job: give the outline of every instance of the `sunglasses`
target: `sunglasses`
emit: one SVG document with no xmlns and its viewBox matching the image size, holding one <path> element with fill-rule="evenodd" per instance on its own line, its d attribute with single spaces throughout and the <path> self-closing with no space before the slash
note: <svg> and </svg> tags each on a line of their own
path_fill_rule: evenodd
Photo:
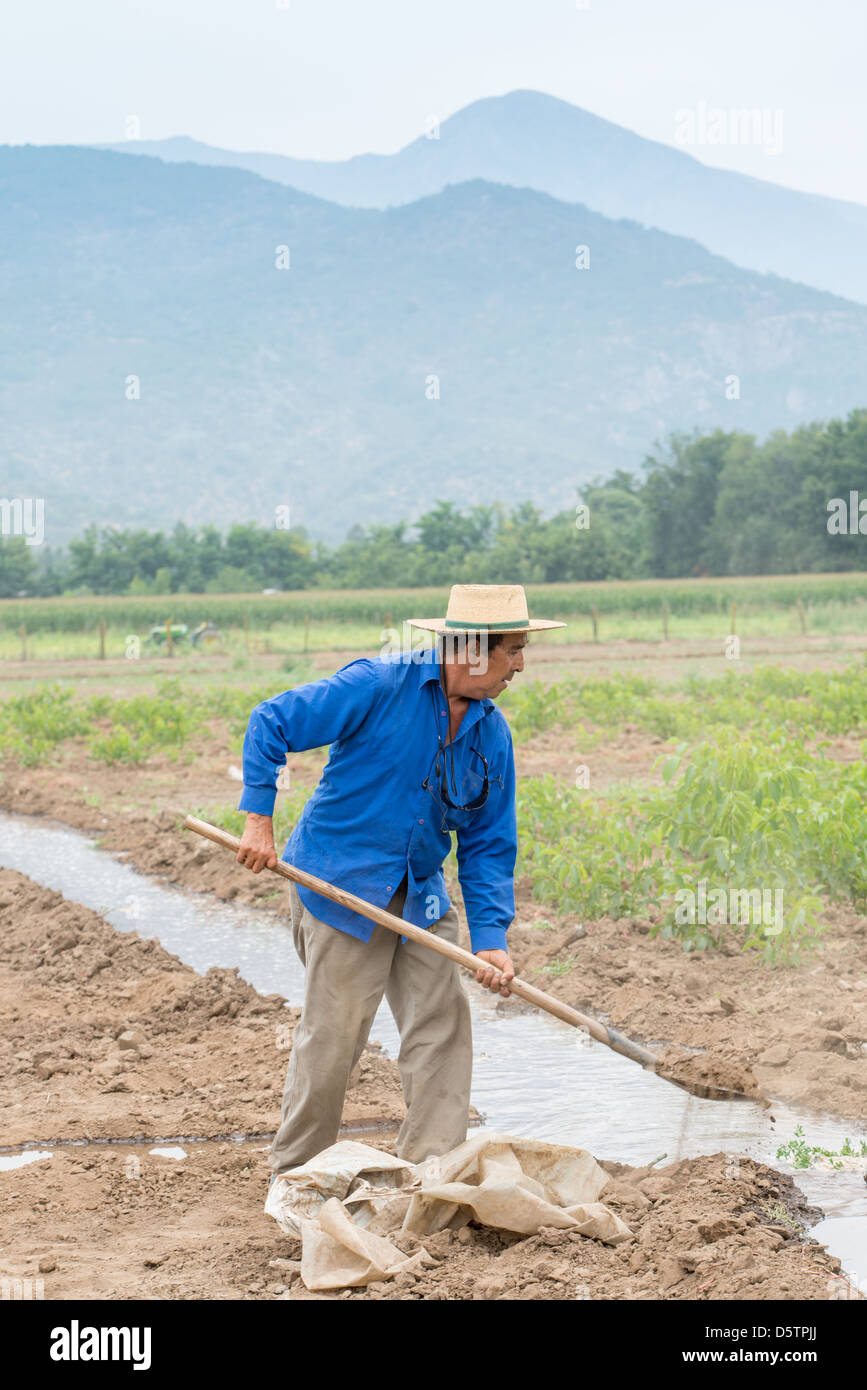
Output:
<svg viewBox="0 0 867 1390">
<path fill-rule="evenodd" d="M 442 740 L 437 717 L 437 699 L 434 695 L 434 716 L 437 726 L 437 740 L 438 746 L 433 773 L 433 777 L 438 786 L 432 784 L 430 773 L 424 780 L 421 786 L 430 792 L 435 801 L 439 794 L 442 815 L 441 828 L 445 834 L 446 829 L 446 809 L 457 811 L 475 811 L 484 806 L 489 796 L 490 786 L 487 760 L 478 748 L 471 748 L 470 753 L 481 761 L 483 768 L 483 783 L 479 794 L 465 803 L 454 800 L 449 792 L 447 763 L 450 754 L 452 787 L 456 794 L 455 762 L 453 741 L 449 743 L 447 752 Z"/>
<path fill-rule="evenodd" d="M 444 805 L 454 810 L 469 811 L 480 809 L 486 802 L 489 796 L 490 786 L 487 761 L 482 753 L 474 748 L 470 750 L 472 755 L 480 759 L 483 766 L 483 785 L 478 795 L 465 803 L 453 801 L 448 789 L 447 764 L 447 754 L 441 738 L 438 734 L 438 747 L 433 776 L 439 784 L 437 789 Z M 456 784 L 453 745 L 449 744 L 451 755 L 451 774 L 452 788 L 456 790 Z M 434 793 L 435 788 L 431 784 L 430 774 L 423 782 L 423 788 Z"/>
</svg>

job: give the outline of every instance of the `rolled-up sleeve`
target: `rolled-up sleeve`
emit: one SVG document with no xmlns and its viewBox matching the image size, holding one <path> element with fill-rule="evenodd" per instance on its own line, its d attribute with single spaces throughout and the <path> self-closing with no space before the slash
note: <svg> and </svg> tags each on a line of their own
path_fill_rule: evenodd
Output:
<svg viewBox="0 0 867 1390">
<path fill-rule="evenodd" d="M 486 803 L 457 833 L 457 853 L 458 873 L 465 906 L 473 953 L 485 950 L 508 950 L 506 932 L 515 915 L 514 874 L 517 852 L 514 757 L 511 736 L 507 730 L 502 789 L 492 789 Z"/>
<path fill-rule="evenodd" d="M 297 752 L 328 745 L 355 732 L 373 708 L 382 677 L 381 663 L 363 657 L 350 663 L 330 677 L 288 690 L 257 705 L 250 716 L 243 744 L 243 771 L 244 787 L 238 809 L 272 816 L 276 795 L 276 780 L 288 752 Z"/>
</svg>

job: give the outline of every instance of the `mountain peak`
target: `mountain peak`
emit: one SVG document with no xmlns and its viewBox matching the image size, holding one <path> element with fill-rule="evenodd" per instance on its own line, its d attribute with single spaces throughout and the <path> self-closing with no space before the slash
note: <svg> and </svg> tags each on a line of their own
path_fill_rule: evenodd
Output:
<svg viewBox="0 0 867 1390">
<path fill-rule="evenodd" d="M 392 155 L 362 154 L 343 161 L 315 161 L 265 153 L 241 153 L 202 144 L 185 135 L 158 142 L 127 142 L 109 147 L 127 154 L 151 154 L 167 160 L 235 166 L 331 202 L 358 208 L 384 208 L 408 204 L 441 191 L 448 185 L 476 179 L 535 190 L 567 203 L 583 205 L 612 219 L 626 219 L 695 240 L 717 254 L 746 268 L 801 281 L 867 303 L 867 261 L 861 252 L 867 238 L 867 207 L 819 197 L 706 165 L 686 150 L 645 138 L 562 98 L 538 90 L 520 88 L 474 100 Z"/>
</svg>

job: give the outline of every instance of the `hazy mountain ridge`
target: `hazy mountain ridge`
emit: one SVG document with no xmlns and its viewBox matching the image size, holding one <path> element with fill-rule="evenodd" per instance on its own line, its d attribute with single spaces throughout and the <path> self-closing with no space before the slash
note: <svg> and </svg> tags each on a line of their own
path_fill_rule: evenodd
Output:
<svg viewBox="0 0 867 1390">
<path fill-rule="evenodd" d="M 398 205 L 440 192 L 448 184 L 480 178 L 549 193 L 558 200 L 585 205 L 612 218 L 628 217 L 649 226 L 689 237 L 739 265 L 787 277 L 867 303 L 867 206 L 789 189 L 773 183 L 774 157 L 768 154 L 768 181 L 702 164 L 698 147 L 678 148 L 650 140 L 569 103 L 540 92 L 519 91 L 475 101 L 441 123 L 437 140 L 422 135 L 392 155 L 365 154 L 343 161 L 313 161 L 266 153 L 225 151 L 182 136 L 162 141 L 128 141 L 100 147 L 128 154 L 149 154 L 166 160 L 235 166 L 345 206 L 380 208 Z"/>
<path fill-rule="evenodd" d="M 0 148 L 0 269 L 7 305 L 3 328 L 4 495 L 44 495 L 51 539 L 62 539 L 93 519 L 123 525 L 272 517 L 275 505 L 290 502 L 293 522 L 333 540 L 353 522 L 417 515 L 443 496 L 461 503 L 531 497 L 548 510 L 571 503 L 577 481 L 619 466 L 634 468 L 653 441 L 671 428 L 745 428 L 761 433 L 805 419 L 842 415 L 863 400 L 867 308 L 786 281 L 737 269 L 693 242 L 558 202 L 545 194 L 476 181 L 383 213 L 339 207 L 242 171 L 172 163 L 74 147 Z M 734 372 L 741 378 L 741 400 L 725 399 L 725 379 Z M 290 270 L 275 270 L 276 247 L 290 247 Z M 574 268 L 578 244 L 590 246 L 590 269 Z M 140 378 L 141 399 L 125 399 L 125 382 Z M 439 377 L 440 399 L 425 398 L 433 374 Z"/>
</svg>

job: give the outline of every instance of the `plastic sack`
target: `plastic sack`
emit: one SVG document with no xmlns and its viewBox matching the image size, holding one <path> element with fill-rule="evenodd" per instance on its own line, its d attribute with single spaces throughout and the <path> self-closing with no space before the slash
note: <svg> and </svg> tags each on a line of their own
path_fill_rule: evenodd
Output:
<svg viewBox="0 0 867 1390">
<path fill-rule="evenodd" d="M 287 1234 L 302 1238 L 301 1279 L 310 1290 L 366 1285 L 419 1265 L 427 1256 L 423 1249 L 407 1257 L 386 1236 L 400 1232 L 420 1236 L 474 1220 L 493 1228 L 529 1235 L 546 1226 L 573 1230 L 614 1245 L 632 1234 L 628 1227 L 598 1199 L 610 1179 L 588 1151 L 532 1140 L 481 1132 L 445 1155 L 413 1165 L 364 1144 L 348 1141 L 336 1144 L 298 1168 L 282 1174 L 269 1190 L 265 1208 Z"/>
</svg>

